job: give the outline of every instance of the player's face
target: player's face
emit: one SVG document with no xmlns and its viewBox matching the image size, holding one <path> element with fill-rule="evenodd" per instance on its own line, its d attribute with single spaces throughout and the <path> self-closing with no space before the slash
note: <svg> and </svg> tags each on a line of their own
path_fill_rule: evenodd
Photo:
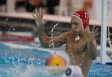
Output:
<svg viewBox="0 0 112 77">
<path fill-rule="evenodd" d="M 71 21 L 72 31 L 73 31 L 78 34 L 82 32 L 83 28 L 82 27 L 82 23 L 80 19 L 78 17 L 72 16 Z"/>
</svg>

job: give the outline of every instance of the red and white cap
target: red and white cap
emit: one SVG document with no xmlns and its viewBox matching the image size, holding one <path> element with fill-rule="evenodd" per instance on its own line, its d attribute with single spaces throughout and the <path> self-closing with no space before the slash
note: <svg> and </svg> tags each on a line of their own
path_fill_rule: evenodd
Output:
<svg viewBox="0 0 112 77">
<path fill-rule="evenodd" d="M 81 10 L 76 12 L 71 16 L 74 16 L 80 19 L 82 23 L 82 26 L 85 30 L 89 25 L 89 16 L 87 12 L 83 10 Z"/>
</svg>

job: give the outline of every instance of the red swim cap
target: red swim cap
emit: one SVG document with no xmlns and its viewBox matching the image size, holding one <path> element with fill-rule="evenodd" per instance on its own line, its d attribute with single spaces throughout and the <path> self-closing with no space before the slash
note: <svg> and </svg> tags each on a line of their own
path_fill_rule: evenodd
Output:
<svg viewBox="0 0 112 77">
<path fill-rule="evenodd" d="M 71 16 L 76 16 L 82 20 L 83 26 L 84 29 L 88 27 L 86 26 L 89 26 L 89 16 L 87 12 L 83 10 L 81 10 L 76 12 Z"/>
</svg>

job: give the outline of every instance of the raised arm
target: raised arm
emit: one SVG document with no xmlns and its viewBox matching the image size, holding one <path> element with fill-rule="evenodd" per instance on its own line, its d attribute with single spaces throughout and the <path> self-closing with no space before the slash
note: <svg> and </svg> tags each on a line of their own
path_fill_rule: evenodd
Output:
<svg viewBox="0 0 112 77">
<path fill-rule="evenodd" d="M 96 59 L 97 55 L 97 49 L 96 36 L 98 35 L 97 31 L 98 29 L 93 28 L 91 32 L 90 33 L 89 27 L 84 33 L 83 31 L 84 36 L 83 34 L 84 38 L 83 36 L 77 45 L 76 43 L 77 46 L 75 46 L 79 49 L 77 50 L 81 50 L 77 52 L 80 53 L 81 51 L 85 51 L 84 50 L 87 46 L 87 50 L 89 54 L 91 59 L 94 60 Z M 82 41 L 81 42 L 81 40 L 82 40 Z"/>
<path fill-rule="evenodd" d="M 98 38 L 96 38 L 98 35 L 98 31 L 97 33 L 98 29 L 99 28 L 95 29 L 95 28 L 94 26 L 91 32 L 88 31 L 88 51 L 90 55 L 91 59 L 95 60 L 97 56 L 97 46 L 96 39 Z"/>
<path fill-rule="evenodd" d="M 43 18 L 43 13 L 41 9 L 40 7 L 39 11 L 36 9 L 34 14 L 31 15 L 34 17 L 37 27 L 37 30 L 39 38 L 40 41 L 42 46 L 45 47 L 52 47 L 52 42 L 54 42 L 54 46 L 56 47 L 60 46 L 65 43 L 67 33 L 65 33 L 59 36 L 56 36 L 52 38 L 53 37 L 48 37 L 45 32 L 44 25 L 46 23 L 44 19 Z"/>
</svg>

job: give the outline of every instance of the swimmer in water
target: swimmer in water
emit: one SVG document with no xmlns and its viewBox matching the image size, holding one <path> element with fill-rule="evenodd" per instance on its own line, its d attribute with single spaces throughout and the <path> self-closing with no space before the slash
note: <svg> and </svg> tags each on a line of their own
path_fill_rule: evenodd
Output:
<svg viewBox="0 0 112 77">
<path fill-rule="evenodd" d="M 39 34 L 39 39 L 41 43 L 42 46 L 48 48 L 53 46 L 51 46 L 52 44 L 52 40 L 53 38 L 54 46 L 57 47 L 58 47 L 64 44 L 66 44 L 66 52 L 70 58 L 72 66 L 73 65 L 78 65 L 80 66 L 83 73 L 84 77 L 87 77 L 88 73 L 92 63 L 92 60 L 95 60 L 97 56 L 97 48 L 96 37 L 98 34 L 97 30 L 99 29 L 95 29 L 95 26 L 90 32 L 89 27 L 89 17 L 87 12 L 82 10 L 75 12 L 76 13 L 72 15 L 71 20 L 71 26 L 72 26 L 71 30 L 62 34 L 58 36 L 54 36 L 52 39 L 52 37 L 48 37 L 45 32 L 44 26 L 45 22 L 43 18 L 43 13 L 41 9 L 38 10 L 40 11 L 35 10 L 35 13 L 33 15 L 34 18 L 37 26 L 38 36 Z"/>
</svg>

